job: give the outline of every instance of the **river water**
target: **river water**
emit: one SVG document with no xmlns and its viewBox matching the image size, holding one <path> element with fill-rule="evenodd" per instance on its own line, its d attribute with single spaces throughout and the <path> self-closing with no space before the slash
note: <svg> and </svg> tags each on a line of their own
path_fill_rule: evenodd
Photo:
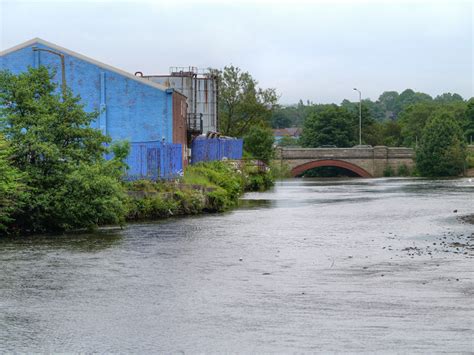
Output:
<svg viewBox="0 0 474 355">
<path fill-rule="evenodd" d="M 329 180 L 295 179 L 278 182 L 273 191 L 245 194 L 240 208 L 228 213 L 167 220 L 158 223 L 132 224 L 121 230 L 108 230 L 96 233 L 0 240 L 0 352 L 123 352 L 127 353 L 278 352 L 474 352 L 474 249 L 474 226 L 460 221 L 458 217 L 474 212 L 474 182 L 464 179 L 434 181 L 393 179 L 343 179 Z"/>
</svg>

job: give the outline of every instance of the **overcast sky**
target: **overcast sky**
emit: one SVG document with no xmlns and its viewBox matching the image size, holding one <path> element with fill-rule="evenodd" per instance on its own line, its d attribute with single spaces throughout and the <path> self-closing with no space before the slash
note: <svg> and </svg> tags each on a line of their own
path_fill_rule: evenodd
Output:
<svg viewBox="0 0 474 355">
<path fill-rule="evenodd" d="M 357 87 L 368 97 L 375 100 L 383 91 L 410 88 L 428 93 L 434 96 L 444 92 L 457 92 L 466 98 L 473 96 L 474 78 L 473 62 L 474 58 L 474 8 L 472 0 L 420 1 L 356 1 L 340 0 L 311 2 L 302 0 L 284 1 L 221 1 L 121 1 L 117 0 L 87 1 L 19 1 L 1 0 L 1 50 L 35 37 L 39 37 L 90 57 L 133 73 L 138 70 L 148 74 L 168 73 L 170 66 L 222 67 L 231 64 L 250 72 L 262 87 L 275 87 L 281 96 L 280 102 L 284 104 L 294 103 L 301 99 L 318 103 L 341 102 L 345 97 L 355 101 L 358 97 L 352 88 Z"/>
</svg>

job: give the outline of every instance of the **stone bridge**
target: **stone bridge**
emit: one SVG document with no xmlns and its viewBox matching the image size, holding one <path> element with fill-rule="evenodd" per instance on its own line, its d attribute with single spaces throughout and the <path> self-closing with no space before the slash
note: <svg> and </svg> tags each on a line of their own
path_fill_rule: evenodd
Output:
<svg viewBox="0 0 474 355">
<path fill-rule="evenodd" d="M 414 151 L 410 148 L 396 147 L 377 146 L 369 148 L 282 148 L 277 151 L 277 159 L 287 163 L 291 169 L 292 175 L 296 177 L 308 170 L 319 167 L 337 167 L 349 170 L 361 177 L 380 177 L 384 175 L 384 171 L 390 167 L 395 174 L 396 174 L 400 166 L 404 165 L 411 171 L 414 166 Z"/>
</svg>

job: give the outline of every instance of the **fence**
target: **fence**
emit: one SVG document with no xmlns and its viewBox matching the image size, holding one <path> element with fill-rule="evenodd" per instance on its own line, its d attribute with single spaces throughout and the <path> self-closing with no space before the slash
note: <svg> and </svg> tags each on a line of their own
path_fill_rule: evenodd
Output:
<svg viewBox="0 0 474 355">
<path fill-rule="evenodd" d="M 156 180 L 163 179 L 170 179 L 179 176 L 182 172 L 182 148 L 181 144 L 169 144 L 156 141 L 151 142 L 135 142 L 130 144 L 130 153 L 125 161 L 129 168 L 126 173 L 125 179 L 130 181 L 142 179 Z"/>
<path fill-rule="evenodd" d="M 225 158 L 232 160 L 237 160 L 242 158 L 243 146 L 243 140 L 241 139 L 205 138 L 198 138 L 193 141 L 191 147 L 191 163 L 193 164 L 204 161 L 221 160 Z"/>
</svg>

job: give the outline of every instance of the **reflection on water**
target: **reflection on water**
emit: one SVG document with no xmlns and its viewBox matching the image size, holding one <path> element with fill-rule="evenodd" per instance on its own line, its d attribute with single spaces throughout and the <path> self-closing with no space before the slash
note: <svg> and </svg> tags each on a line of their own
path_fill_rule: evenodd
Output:
<svg viewBox="0 0 474 355">
<path fill-rule="evenodd" d="M 474 232 L 473 225 L 459 222 L 458 217 L 474 211 L 474 184 L 465 179 L 431 181 L 420 179 L 305 179 L 282 180 L 269 192 L 245 194 L 238 209 L 227 213 L 128 225 L 124 230 L 105 230 L 97 233 L 0 239 L 0 352 L 174 352 L 387 352 L 471 352 L 474 313 L 472 267 Z"/>
<path fill-rule="evenodd" d="M 104 229 L 93 233 L 91 232 L 87 233 L 81 232 L 64 235 L 43 235 L 20 237 L 12 237 L 0 238 L 0 250 L 14 250 L 21 251 L 33 249 L 62 249 L 70 251 L 83 252 L 94 252 L 118 245 L 122 238 L 118 228 L 113 228 L 108 230 Z"/>
</svg>

